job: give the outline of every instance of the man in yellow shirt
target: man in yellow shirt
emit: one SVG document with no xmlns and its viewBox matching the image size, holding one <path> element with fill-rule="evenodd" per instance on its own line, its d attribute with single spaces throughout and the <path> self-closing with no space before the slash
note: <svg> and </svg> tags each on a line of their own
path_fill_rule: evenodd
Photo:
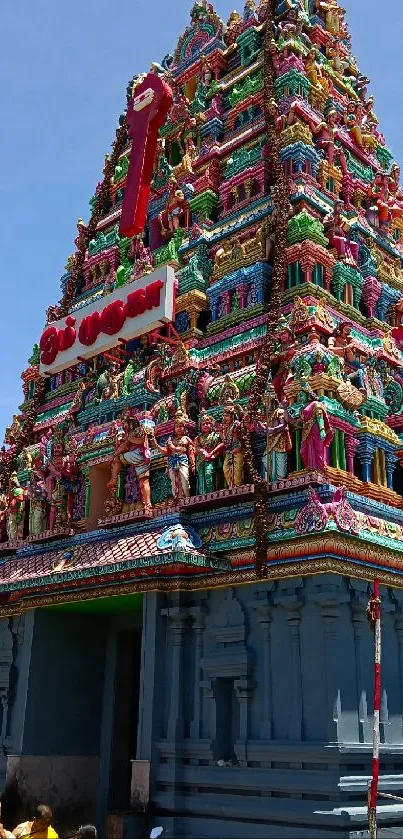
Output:
<svg viewBox="0 0 403 839">
<path fill-rule="evenodd" d="M 58 839 L 58 835 L 51 825 L 51 821 L 54 816 L 50 807 L 46 805 L 38 805 L 33 821 L 29 821 L 21 824 L 16 827 L 13 832 L 13 836 L 17 839 Z"/>
</svg>

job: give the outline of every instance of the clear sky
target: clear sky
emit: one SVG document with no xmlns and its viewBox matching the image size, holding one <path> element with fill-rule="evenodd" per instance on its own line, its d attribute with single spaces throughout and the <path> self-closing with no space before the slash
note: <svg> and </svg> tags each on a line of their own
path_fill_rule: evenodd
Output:
<svg viewBox="0 0 403 839">
<path fill-rule="evenodd" d="M 137 72 L 148 69 L 152 60 L 159 60 L 174 48 L 189 19 L 191 0 L 46 0 L 3 1 L 0 5 L 0 191 L 1 201 L 0 248 L 1 325 L 0 332 L 0 436 L 22 400 L 20 374 L 43 328 L 45 308 L 59 299 L 59 280 L 68 256 L 72 251 L 78 216 L 88 220 L 88 202 L 101 173 L 104 156 L 112 140 L 119 115 L 124 106 L 127 81 Z M 344 0 L 355 52 L 362 72 L 371 77 L 375 107 L 388 143 L 398 161 L 403 163 L 403 117 L 401 113 L 403 0 Z M 235 5 L 240 12 L 244 0 L 215 0 L 216 11 L 226 20 Z"/>
</svg>

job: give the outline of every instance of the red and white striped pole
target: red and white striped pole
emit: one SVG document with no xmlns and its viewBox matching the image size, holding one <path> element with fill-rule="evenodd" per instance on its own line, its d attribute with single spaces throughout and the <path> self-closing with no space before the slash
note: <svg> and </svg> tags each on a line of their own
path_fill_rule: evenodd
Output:
<svg viewBox="0 0 403 839">
<path fill-rule="evenodd" d="M 374 631 L 375 647 L 374 690 L 373 746 L 372 775 L 369 797 L 369 808 L 368 812 L 369 822 L 369 831 L 370 839 L 377 839 L 377 804 L 379 777 L 380 722 L 381 686 L 381 611 L 380 588 L 379 580 L 375 580 L 372 595 L 369 602 L 367 611 L 369 621 Z"/>
</svg>

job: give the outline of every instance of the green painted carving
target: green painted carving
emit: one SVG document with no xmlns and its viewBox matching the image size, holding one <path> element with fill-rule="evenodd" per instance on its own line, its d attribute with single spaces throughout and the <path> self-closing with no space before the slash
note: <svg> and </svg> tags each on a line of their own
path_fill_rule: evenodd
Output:
<svg viewBox="0 0 403 839">
<path fill-rule="evenodd" d="M 208 103 L 219 90 L 219 86 L 215 80 L 212 80 L 207 86 L 202 79 L 198 85 L 194 98 L 189 107 L 189 111 L 192 116 L 204 112 L 208 105 Z"/>
<path fill-rule="evenodd" d="M 312 367 L 304 356 L 300 356 L 297 361 L 295 365 L 295 371 L 294 369 L 295 378 L 299 379 L 308 378 L 312 375 Z"/>
<path fill-rule="evenodd" d="M 28 360 L 28 364 L 32 366 L 35 366 L 39 364 L 41 351 L 40 350 L 39 344 L 35 344 L 33 347 L 31 356 Z"/>
<path fill-rule="evenodd" d="M 190 259 L 188 265 L 184 266 L 177 274 L 179 282 L 179 294 L 182 295 L 194 290 L 199 290 L 205 293 L 208 280 L 212 270 L 212 262 L 208 258 L 208 250 L 206 246 L 202 244 L 197 250 Z M 204 248 L 207 250 L 207 256 L 208 264 L 206 261 Z"/>
<path fill-rule="evenodd" d="M 364 279 L 361 273 L 353 267 L 341 262 L 337 262 L 333 269 L 332 284 L 332 289 L 337 300 L 341 303 L 343 296 L 343 292 L 346 285 L 347 284 L 351 285 L 353 290 L 353 299 L 354 305 L 357 309 L 359 306 Z"/>
<path fill-rule="evenodd" d="M 231 107 L 233 107 L 244 100 L 258 92 L 263 88 L 263 73 L 261 70 L 252 76 L 248 76 L 237 88 L 235 85 L 229 97 L 229 102 Z"/>
<path fill-rule="evenodd" d="M 219 205 L 219 196 L 212 190 L 208 189 L 192 198 L 189 203 L 192 213 L 197 213 L 201 219 L 210 219 L 212 211 Z"/>
<path fill-rule="evenodd" d="M 304 210 L 292 218 L 291 218 L 288 224 L 287 235 L 287 241 L 289 245 L 308 239 L 326 248 L 328 245 L 328 239 L 324 236 L 323 229 L 323 225 L 318 219 L 314 218 Z"/>
<path fill-rule="evenodd" d="M 168 500 L 171 495 L 171 484 L 168 476 L 165 470 L 152 470 L 150 475 L 151 497 L 153 505 L 162 503 L 167 500 Z"/>
<path fill-rule="evenodd" d="M 389 409 L 392 414 L 396 414 L 401 412 L 403 404 L 403 391 L 402 387 L 398 382 L 391 378 L 388 383 L 384 393 L 386 404 L 388 405 Z"/>
<path fill-rule="evenodd" d="M 383 169 L 388 170 L 393 160 L 393 155 L 389 149 L 385 146 L 379 145 L 376 151 L 376 157 L 380 163 Z"/>
<path fill-rule="evenodd" d="M 117 223 L 110 232 L 106 234 L 99 232 L 94 239 L 89 242 L 88 249 L 89 256 L 93 256 L 103 251 L 120 243 L 120 238 Z"/>
<path fill-rule="evenodd" d="M 364 182 L 372 183 L 374 175 L 371 167 L 367 167 L 360 163 L 357 159 L 347 152 L 346 154 L 348 171 L 352 173 L 361 180 L 366 181 Z"/>
<path fill-rule="evenodd" d="M 153 189 L 158 190 L 164 188 L 168 183 L 170 176 L 172 175 L 173 169 L 166 158 L 164 152 L 158 157 L 157 168 L 153 178 Z M 162 136 L 172 128 L 168 120 L 167 125 L 162 128 L 160 132 Z"/>
<path fill-rule="evenodd" d="M 119 161 L 116 166 L 113 178 L 114 183 L 117 184 L 126 177 L 129 168 L 130 160 L 129 156 L 125 154 Z"/>
<path fill-rule="evenodd" d="M 201 361 L 207 361 L 212 357 L 216 355 L 228 352 L 232 350 L 234 351 L 241 346 L 245 346 L 245 351 L 249 342 L 255 342 L 260 340 L 266 335 L 266 326 L 263 324 L 259 326 L 245 331 L 241 333 L 217 342 L 210 346 L 198 351 L 196 357 Z"/>
<path fill-rule="evenodd" d="M 228 160 L 224 175 L 225 179 L 229 180 L 236 175 L 241 173 L 246 169 L 252 167 L 262 159 L 262 150 L 263 144 L 261 143 L 248 150 L 242 148 L 235 151 L 230 159 Z"/>
<path fill-rule="evenodd" d="M 183 242 L 186 236 L 186 232 L 180 227 L 173 235 L 169 242 L 153 252 L 154 264 L 155 268 L 173 261 L 183 264 L 183 260 L 179 252 L 179 249 Z"/>
<path fill-rule="evenodd" d="M 137 358 L 132 358 L 128 363 L 124 371 L 122 383 L 122 387 L 121 394 L 123 398 L 129 397 L 134 390 L 135 390 L 135 386 L 133 384 L 133 377 L 141 368 Z"/>
<path fill-rule="evenodd" d="M 242 66 L 247 66 L 253 62 L 258 56 L 259 51 L 261 47 L 261 38 L 260 34 L 255 27 L 251 27 L 238 35 L 237 42 L 239 48 L 240 58 Z"/>
<path fill-rule="evenodd" d="M 120 263 L 116 273 L 116 279 L 115 288 L 119 288 L 130 280 L 133 270 L 133 262 L 130 261 L 128 257 L 131 245 L 131 239 L 127 238 L 123 238 L 119 240 Z"/>
<path fill-rule="evenodd" d="M 251 366 L 235 373 L 231 374 L 231 378 L 239 389 L 240 398 L 249 393 L 254 383 L 256 373 L 255 370 L 255 366 Z M 208 401 L 212 404 L 218 402 L 223 385 L 223 379 L 221 376 L 219 380 L 212 383 L 207 392 Z"/>
<path fill-rule="evenodd" d="M 301 73 L 294 69 L 292 69 L 278 78 L 275 83 L 275 88 L 276 98 L 286 97 L 299 95 L 307 99 L 312 86 L 308 78 Z"/>
</svg>

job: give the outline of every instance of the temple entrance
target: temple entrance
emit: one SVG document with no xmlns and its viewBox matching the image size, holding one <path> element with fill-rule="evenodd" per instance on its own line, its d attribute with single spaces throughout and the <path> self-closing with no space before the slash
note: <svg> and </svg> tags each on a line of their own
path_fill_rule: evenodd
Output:
<svg viewBox="0 0 403 839">
<path fill-rule="evenodd" d="M 131 761 L 136 758 L 138 713 L 140 677 L 141 638 L 137 629 L 124 629 L 117 632 L 116 645 L 116 663 L 113 719 L 111 737 L 111 755 L 109 771 L 109 782 L 108 811 L 128 810 L 130 801 L 131 773 Z"/>
<path fill-rule="evenodd" d="M 59 827 L 66 836 L 80 824 L 90 822 L 98 825 L 101 836 L 105 836 L 107 812 L 130 811 L 131 761 L 136 759 L 142 632 L 142 595 L 124 595 L 39 609 L 33 613 L 32 638 L 23 742 L 20 754 L 12 757 L 7 769 L 8 800 L 10 804 L 8 815 L 9 822 L 16 824 L 40 800 L 48 801 L 56 813 Z"/>
</svg>

